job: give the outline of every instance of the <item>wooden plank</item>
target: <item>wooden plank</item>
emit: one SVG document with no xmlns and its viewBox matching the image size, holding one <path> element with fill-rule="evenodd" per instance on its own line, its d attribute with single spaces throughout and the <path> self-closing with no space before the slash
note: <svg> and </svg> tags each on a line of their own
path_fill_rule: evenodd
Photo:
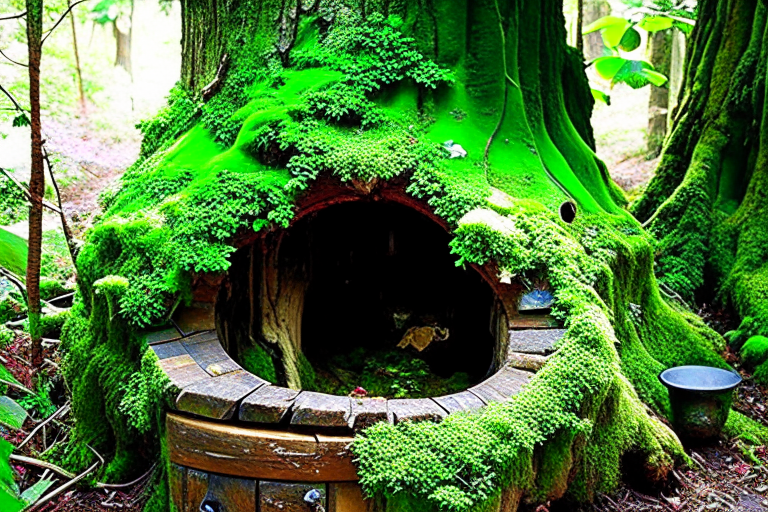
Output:
<svg viewBox="0 0 768 512">
<path fill-rule="evenodd" d="M 354 437 L 336 436 L 329 436 L 321 434 L 314 434 L 318 444 L 317 453 L 319 457 L 326 461 L 328 472 L 339 476 L 333 481 L 357 481 L 358 478 L 355 470 L 354 476 L 348 472 L 349 467 L 356 468 L 354 462 L 354 456 L 351 449 L 354 441 Z"/>
<path fill-rule="evenodd" d="M 219 512 L 257 512 L 257 482 L 252 479 L 248 479 L 236 478 L 211 474 L 208 481 L 208 490 L 203 504 L 208 503 L 212 510 Z M 199 510 L 205 510 L 202 506 Z"/>
<path fill-rule="evenodd" d="M 182 355 L 165 359 L 158 361 L 158 364 L 176 388 L 180 390 L 189 385 L 212 378 L 188 355 Z"/>
<path fill-rule="evenodd" d="M 345 397 L 305 391 L 300 394 L 296 400 L 292 409 L 291 424 L 296 425 L 331 427 L 348 427 L 351 406 L 349 397 Z"/>
<path fill-rule="evenodd" d="M 392 422 L 392 417 L 389 412 L 386 399 L 382 398 L 351 398 L 351 412 L 349 420 L 349 426 L 355 430 L 361 430 L 381 421 L 387 421 Z"/>
<path fill-rule="evenodd" d="M 566 329 L 528 329 L 524 330 L 510 330 L 509 337 L 508 350 L 512 352 L 546 355 L 552 353 L 556 344 L 565 335 Z"/>
<path fill-rule="evenodd" d="M 388 401 L 389 412 L 393 414 L 395 423 L 403 421 L 423 421 L 427 420 L 440 421 L 449 414 L 436 403 L 430 399 L 393 399 Z"/>
<path fill-rule="evenodd" d="M 238 364 L 233 361 L 221 346 L 218 338 L 192 343 L 186 343 L 184 339 L 182 342 L 190 356 L 211 376 L 216 376 L 242 369 Z"/>
<path fill-rule="evenodd" d="M 202 503 L 206 496 L 208 488 L 208 479 L 209 475 L 205 472 L 187 468 L 186 471 L 186 479 L 184 505 L 182 512 L 199 512 Z"/>
<path fill-rule="evenodd" d="M 547 356 L 532 354 L 527 354 L 515 352 L 510 352 L 507 356 L 507 362 L 511 367 L 524 370 L 533 371 L 533 372 L 537 371 L 543 367 L 547 360 Z"/>
<path fill-rule="evenodd" d="M 178 308 L 174 315 L 173 319 L 177 326 L 187 335 L 196 332 L 207 331 L 215 329 L 215 319 L 213 307 L 185 307 L 183 306 Z"/>
<path fill-rule="evenodd" d="M 452 413 L 464 411 L 474 411 L 480 409 L 486 404 L 475 395 L 467 391 L 464 391 L 459 393 L 434 398 L 434 401 L 449 413 Z"/>
<path fill-rule="evenodd" d="M 509 321 L 509 325 L 510 329 L 548 329 L 560 327 L 559 321 L 550 315 L 520 314 L 510 316 Z"/>
<path fill-rule="evenodd" d="M 357 481 L 356 469 L 349 450 L 339 450 L 339 446 L 348 444 L 350 438 L 325 437 L 321 443 L 313 436 L 272 430 L 248 428 L 185 417 L 174 413 L 168 413 L 166 417 L 167 440 L 170 459 L 173 463 L 205 471 L 246 478 L 309 482 Z"/>
<path fill-rule="evenodd" d="M 258 389 L 243 399 L 239 409 L 239 420 L 258 423 L 278 423 L 285 417 L 296 398 L 299 394 L 299 391 L 272 385 L 266 385 Z"/>
<path fill-rule="evenodd" d="M 186 468 L 172 463 L 169 466 L 169 481 L 170 499 L 178 511 L 184 511 L 185 495 L 184 491 L 186 475 Z"/>
<path fill-rule="evenodd" d="M 259 512 L 302 512 L 327 510 L 327 490 L 325 484 L 279 482 L 275 481 L 260 481 L 259 486 Z M 305 501 L 305 497 L 314 491 L 320 496 L 319 501 L 316 502 L 319 507 L 314 507 Z"/>
<path fill-rule="evenodd" d="M 468 390 L 487 402 L 501 402 L 506 401 L 512 396 L 518 393 L 534 374 L 507 366 L 485 381 L 473 387 Z"/>
<path fill-rule="evenodd" d="M 360 485 L 353 482 L 341 482 L 339 483 L 331 483 L 328 487 L 328 512 L 369 512 L 369 504 L 365 499 Z"/>
<path fill-rule="evenodd" d="M 186 346 L 205 342 L 212 340 L 218 340 L 218 336 L 216 331 L 209 331 L 205 332 L 199 333 L 186 337 L 181 340 Z"/>
<path fill-rule="evenodd" d="M 151 332 L 146 333 L 146 340 L 148 344 L 159 343 L 170 340 L 181 338 L 181 334 L 175 327 L 170 327 L 165 329 L 157 331 Z"/>
<path fill-rule="evenodd" d="M 258 388 L 267 384 L 267 382 L 245 371 L 240 370 L 196 383 L 184 388 L 176 401 L 176 409 L 215 419 L 229 419 L 233 417 L 239 401 Z"/>
<path fill-rule="evenodd" d="M 178 341 L 173 341 L 169 342 L 150 346 L 160 361 L 161 360 L 184 355 L 189 355 L 183 345 Z"/>
</svg>

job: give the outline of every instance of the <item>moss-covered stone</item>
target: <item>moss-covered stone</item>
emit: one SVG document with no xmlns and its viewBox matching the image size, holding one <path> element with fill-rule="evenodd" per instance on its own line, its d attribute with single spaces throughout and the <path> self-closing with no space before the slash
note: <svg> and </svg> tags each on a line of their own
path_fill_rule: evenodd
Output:
<svg viewBox="0 0 768 512">
<path fill-rule="evenodd" d="M 742 358 L 743 363 L 752 367 L 757 367 L 768 359 L 768 338 L 763 336 L 753 336 L 742 346 L 740 354 Z"/>
</svg>

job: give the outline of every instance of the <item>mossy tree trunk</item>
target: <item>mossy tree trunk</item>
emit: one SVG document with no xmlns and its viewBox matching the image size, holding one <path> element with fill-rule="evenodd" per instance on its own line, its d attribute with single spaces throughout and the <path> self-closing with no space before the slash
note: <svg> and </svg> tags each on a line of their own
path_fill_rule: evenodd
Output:
<svg viewBox="0 0 768 512">
<path fill-rule="evenodd" d="M 659 240 L 656 272 L 662 282 L 685 298 L 713 299 L 713 289 L 719 299 L 734 306 L 740 317 L 756 317 L 762 333 L 768 331 L 768 123 L 765 99 L 768 40 L 766 36 L 766 5 L 759 0 L 703 0 L 699 5 L 699 21 L 690 40 L 683 88 L 670 135 L 666 142 L 657 172 L 643 195 L 633 206 L 634 214 L 646 224 Z"/>
</svg>

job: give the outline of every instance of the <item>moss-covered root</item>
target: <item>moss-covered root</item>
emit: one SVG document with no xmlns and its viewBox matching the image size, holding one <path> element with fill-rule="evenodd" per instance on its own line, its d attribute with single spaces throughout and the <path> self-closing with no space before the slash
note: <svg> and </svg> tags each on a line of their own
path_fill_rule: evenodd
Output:
<svg viewBox="0 0 768 512">
<path fill-rule="evenodd" d="M 392 495 L 405 492 L 447 510 L 468 510 L 487 503 L 503 489 L 516 489 L 535 502 L 567 496 L 579 501 L 592 499 L 596 492 L 609 490 L 618 485 L 622 458 L 630 453 L 642 461 L 642 476 L 653 481 L 663 480 L 676 462 L 686 459 L 679 440 L 640 399 L 633 384 L 643 385 L 656 377 L 658 361 L 648 354 L 658 351 L 649 332 L 623 320 L 632 317 L 630 300 L 637 300 L 635 315 L 656 309 L 665 313 L 668 323 L 663 329 L 669 333 L 670 355 L 683 363 L 695 360 L 708 350 L 712 359 L 717 357 L 703 327 L 671 309 L 657 306 L 658 295 L 646 293 L 640 283 L 651 280 L 650 243 L 631 222 L 606 222 L 604 217 L 587 218 L 569 228 L 533 204 L 518 202 L 503 215 L 489 210 L 476 210 L 463 217 L 452 245 L 462 262 L 483 263 L 492 257 L 505 273 L 518 274 L 535 269 L 546 269 L 556 300 L 555 314 L 566 319 L 567 332 L 558 350 L 521 393 L 505 404 L 493 404 L 476 414 L 451 415 L 442 424 L 377 424 L 355 441 L 354 449 L 360 461 L 361 482 L 368 491 Z M 640 360 L 639 352 L 656 365 L 634 365 L 631 382 L 623 373 L 618 346 L 626 359 Z M 666 395 L 657 395 L 660 410 L 666 410 Z M 633 347 L 624 347 L 631 331 Z"/>
</svg>

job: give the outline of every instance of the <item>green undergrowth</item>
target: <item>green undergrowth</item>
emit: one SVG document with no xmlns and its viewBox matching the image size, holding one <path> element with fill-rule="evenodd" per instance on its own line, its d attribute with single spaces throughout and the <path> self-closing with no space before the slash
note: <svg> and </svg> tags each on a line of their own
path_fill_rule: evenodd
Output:
<svg viewBox="0 0 768 512">
<path fill-rule="evenodd" d="M 65 377 L 72 391 L 76 427 L 70 447 L 89 444 L 111 457 L 104 478 L 121 479 L 164 450 L 162 416 L 169 386 L 138 331 L 165 323 L 176 304 L 191 301 L 192 274 L 226 272 L 237 234 L 289 226 L 297 198 L 322 175 L 347 183 L 402 179 L 409 195 L 430 207 L 456 234 L 451 246 L 459 265 L 495 262 L 501 275 L 547 274 L 556 299 L 555 313 L 568 330 L 559 350 L 511 403 L 491 405 L 478 414 L 454 414 L 442 423 L 377 424 L 357 437 L 354 446 L 364 490 L 414 509 L 477 510 L 498 500 L 502 489 L 523 489 L 532 500 L 568 495 L 582 501 L 617 485 L 624 453 L 640 454 L 648 472 L 663 475 L 683 453 L 677 438 L 654 415 L 668 412 L 667 394 L 656 377 L 663 368 L 680 364 L 721 365 L 722 340 L 692 314 L 676 307 L 660 295 L 653 273 L 653 244 L 639 225 L 623 209 L 605 174 L 587 174 L 603 168 L 567 116 L 561 83 L 519 87 L 538 60 L 536 55 L 502 73 L 475 53 L 438 66 L 407 34 L 415 21 L 369 14 L 367 18 L 339 6 L 331 23 L 323 13 L 301 17 L 297 40 L 288 60 L 256 50 L 263 41 L 231 48 L 232 63 L 218 93 L 205 104 L 180 84 L 172 91 L 167 109 L 140 126 L 145 136 L 139 160 L 124 174 L 119 188 L 102 194 L 104 213 L 90 231 L 78 259 L 78 295 L 62 334 Z M 255 347 L 242 358 L 248 368 L 278 380 L 262 348 Z M 558 206 L 569 197 L 580 206 L 576 222 L 566 225 L 557 215 Z M 61 456 L 71 467 L 85 467 L 90 452 L 73 447 Z M 168 488 L 162 483 L 150 501 L 152 510 L 167 510 Z M 468 153 L 465 158 L 449 158 L 448 141 L 460 144 Z M 483 34 L 498 45 L 499 24 L 493 18 Z M 490 111 L 488 105 L 508 96 L 510 108 Z M 557 58 L 541 76 L 559 76 Z M 312 366 L 300 363 L 301 370 L 310 382 Z M 537 4 L 524 4 L 537 16 Z M 453 50 L 465 51 L 458 39 Z"/>
</svg>

